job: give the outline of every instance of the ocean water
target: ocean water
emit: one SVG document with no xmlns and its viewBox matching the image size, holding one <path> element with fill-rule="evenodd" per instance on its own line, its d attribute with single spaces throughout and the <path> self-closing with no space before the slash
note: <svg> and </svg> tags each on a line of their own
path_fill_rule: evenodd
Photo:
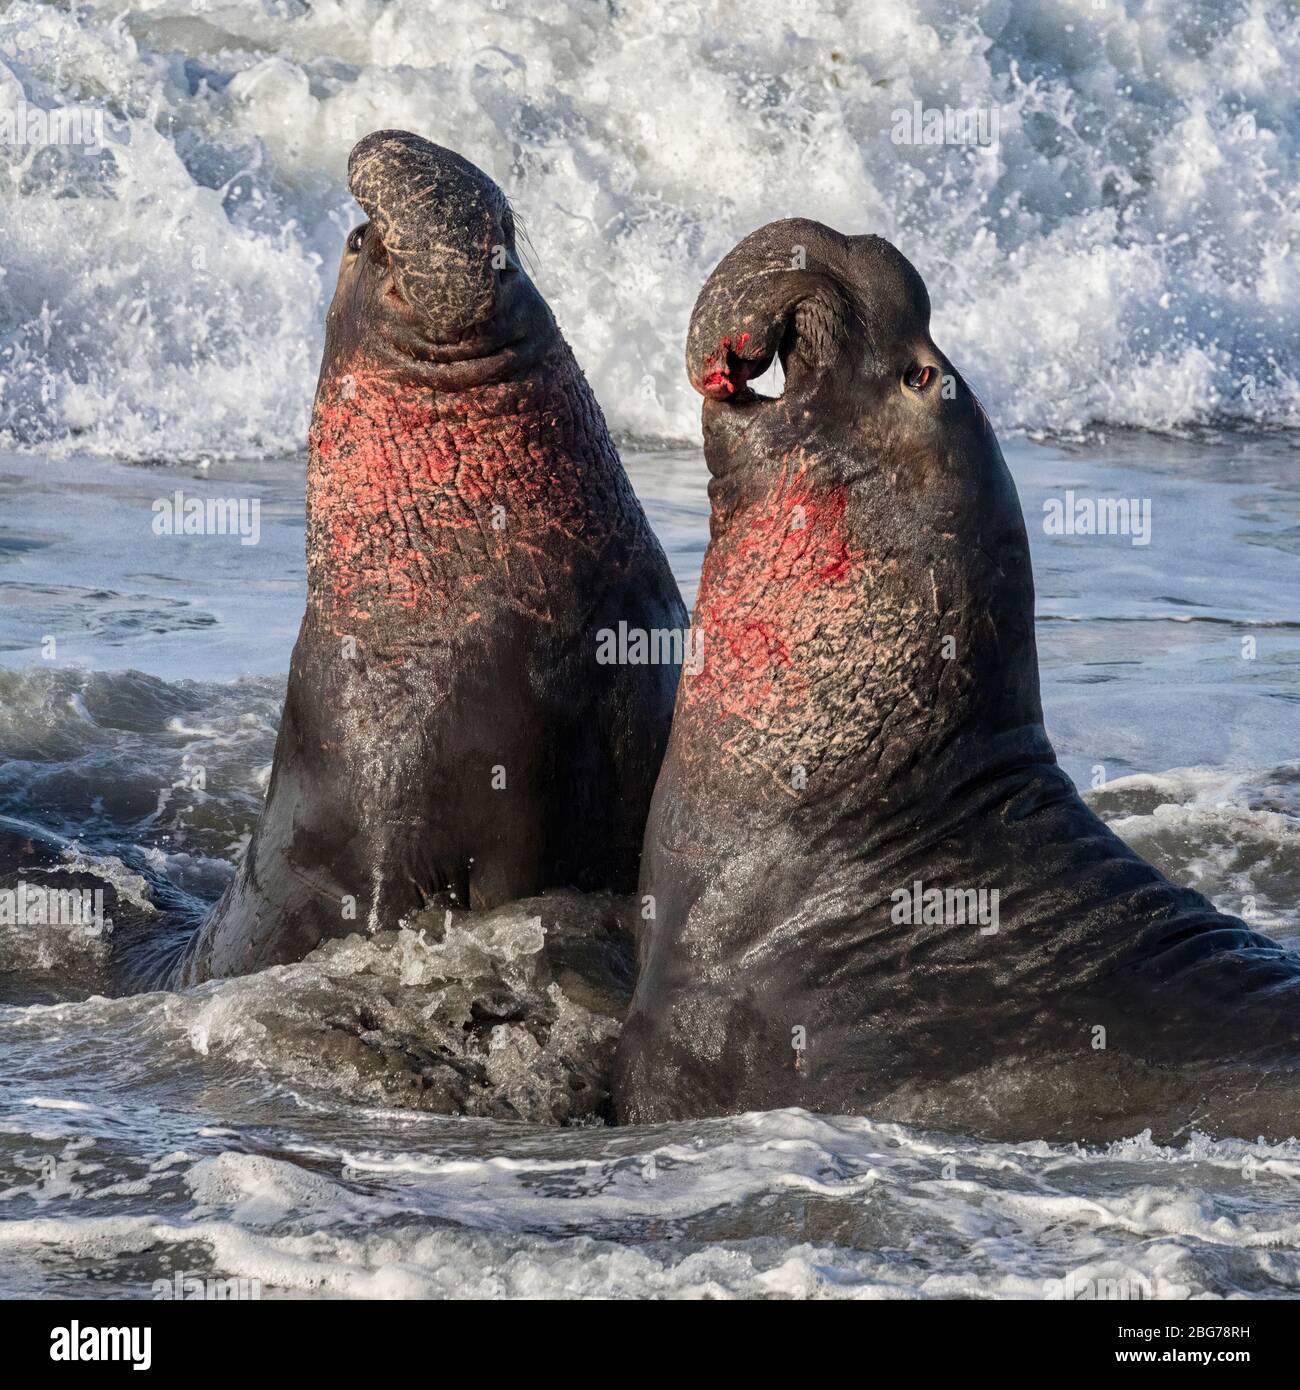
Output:
<svg viewBox="0 0 1300 1390">
<path fill-rule="evenodd" d="M 407 126 L 462 150 L 508 187 L 531 239 L 533 270 L 594 384 L 688 601 L 707 540 L 706 476 L 680 351 L 700 281 L 737 238 L 770 217 L 795 213 L 895 239 L 930 284 L 937 339 L 986 400 L 1021 492 L 1034 553 L 1045 713 L 1062 762 L 1115 829 L 1167 872 L 1287 944 L 1300 946 L 1300 544 L 1297 109 L 1300 18 L 1288 3 L 788 4 L 763 13 L 730 5 L 445 3 L 363 0 L 43 5 L 16 0 L 0 16 L 0 104 L 102 112 L 101 146 L 6 149 L 0 209 L 0 889 L 35 880 L 104 887 L 119 931 L 173 930 L 218 897 L 258 815 L 303 595 L 303 439 L 339 242 L 357 218 L 342 181 L 349 144 L 372 127 Z M 572 1089 L 571 1054 L 598 1057 L 613 1037 L 606 1012 L 559 980 L 525 908 L 426 938 L 397 922 L 296 965 L 183 993 L 107 997 L 104 940 L 91 929 L 0 925 L 0 1295 L 145 1296 L 176 1272 L 257 1281 L 264 1296 L 1289 1297 L 1300 1293 L 1300 1145 L 1191 1134 L 1179 1146 L 1004 1144 L 796 1110 L 645 1129 L 540 1123 Z M 546 1014 L 541 1036 L 506 1021 L 474 1033 L 471 1056 L 493 1103 L 467 1119 L 435 1115 L 404 1083 L 403 1060 L 486 995 L 504 992 Z M 259 501 L 259 542 L 153 534 L 153 504 L 176 492 Z M 988 149 L 894 143 L 893 116 L 913 103 L 998 112 L 999 141 Z M 1146 535 L 1051 535 L 1047 513 L 1068 495 L 1132 499 Z"/>
</svg>

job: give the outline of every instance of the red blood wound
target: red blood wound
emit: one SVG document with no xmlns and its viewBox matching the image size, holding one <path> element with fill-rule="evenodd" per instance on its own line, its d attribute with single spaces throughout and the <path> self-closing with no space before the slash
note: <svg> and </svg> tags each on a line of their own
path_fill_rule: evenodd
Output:
<svg viewBox="0 0 1300 1390">
<path fill-rule="evenodd" d="M 705 373 L 701 383 L 701 390 L 706 394 L 720 399 L 732 394 L 747 383 L 752 365 L 740 356 L 750 337 L 748 331 L 738 335 L 734 340 L 730 336 L 722 337 L 718 350 L 706 356 L 704 366 Z"/>
<path fill-rule="evenodd" d="M 600 412 L 567 346 L 561 340 L 525 378 L 442 393 L 392 378 L 364 361 L 354 361 L 320 389 L 312 422 L 308 482 L 308 590 L 333 630 L 349 634 L 365 624 L 404 615 L 431 615 L 457 627 L 482 618 L 484 591 L 545 621 L 549 618 L 548 582 L 584 555 L 600 555 L 616 533 L 630 526 L 632 502 Z"/>
<path fill-rule="evenodd" d="M 755 728 L 775 728 L 796 714 L 809 693 L 809 680 L 799 665 L 800 650 L 838 625 L 854 623 L 858 602 L 853 570 L 864 554 L 850 544 L 845 521 L 847 490 L 843 487 L 817 488 L 802 470 L 782 476 L 771 494 L 728 515 L 725 532 L 710 548 L 701 580 L 695 623 L 703 632 L 703 667 L 685 681 L 686 705 L 707 705 L 712 717 L 734 715 Z"/>
</svg>

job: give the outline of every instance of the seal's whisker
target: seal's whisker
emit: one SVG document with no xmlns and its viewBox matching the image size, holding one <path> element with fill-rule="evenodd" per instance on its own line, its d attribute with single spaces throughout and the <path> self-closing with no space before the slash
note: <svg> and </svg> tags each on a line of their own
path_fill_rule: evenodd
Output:
<svg viewBox="0 0 1300 1390">
<path fill-rule="evenodd" d="M 524 221 L 512 203 L 508 203 L 515 230 L 516 246 L 516 253 L 530 277 L 536 276 L 539 266 L 539 258 Z"/>
</svg>

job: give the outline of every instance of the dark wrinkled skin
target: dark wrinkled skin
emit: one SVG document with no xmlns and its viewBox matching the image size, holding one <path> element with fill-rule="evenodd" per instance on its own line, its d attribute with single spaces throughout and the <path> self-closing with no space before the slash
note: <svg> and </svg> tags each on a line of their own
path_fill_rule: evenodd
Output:
<svg viewBox="0 0 1300 1390">
<path fill-rule="evenodd" d="M 301 958 L 324 938 L 389 927 L 436 896 L 483 909 L 555 887 L 628 892 L 635 885 L 643 823 L 669 728 L 677 668 L 597 664 L 598 630 L 624 622 L 646 628 L 683 627 L 687 618 L 666 561 L 624 474 L 598 406 L 542 298 L 517 260 L 512 213 L 496 184 L 457 155 L 403 132 L 377 132 L 359 143 L 349 160 L 350 187 L 371 220 L 349 237 L 332 306 L 312 425 L 308 486 L 308 604 L 292 663 L 265 810 L 233 883 L 169 975 L 182 986 Z"/>
<path fill-rule="evenodd" d="M 703 289 L 691 323 L 687 361 L 703 407 L 713 526 L 694 621 L 704 632 L 704 670 L 682 680 L 669 747 L 647 825 L 640 892 L 654 896 L 655 918 L 642 936 L 638 985 L 618 1053 L 614 1098 L 622 1122 L 653 1122 L 787 1106 L 955 1129 L 995 1138 L 1103 1141 L 1151 1128 L 1158 1139 L 1199 1130 L 1280 1139 L 1300 1131 L 1300 960 L 1149 867 L 1085 806 L 1056 761 L 1041 720 L 1029 551 L 1016 492 L 982 408 L 929 336 L 929 300 L 918 274 L 890 244 L 794 219 L 762 228 L 723 260 Z M 919 880 L 927 887 L 1000 890 L 1000 929 L 891 921 L 892 892 Z M 787 374 L 782 398 L 759 398 L 747 385 L 779 351 Z M 925 365 L 934 370 L 919 390 L 903 379 Z"/>
</svg>

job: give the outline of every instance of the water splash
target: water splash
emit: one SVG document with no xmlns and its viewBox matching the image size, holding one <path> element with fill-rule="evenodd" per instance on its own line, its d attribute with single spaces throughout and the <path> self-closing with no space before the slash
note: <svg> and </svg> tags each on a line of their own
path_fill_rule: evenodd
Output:
<svg viewBox="0 0 1300 1390">
<path fill-rule="evenodd" d="M 1217 422 L 1293 427 L 1300 423 L 1300 271 L 1290 250 L 1300 228 L 1300 113 L 1288 94 L 1300 53 L 1300 16 L 1281 0 L 1093 5 L 1087 0 L 862 6 L 807 0 L 766 13 L 716 3 L 576 9 L 544 18 L 528 6 L 461 0 L 432 26 L 418 0 L 205 6 L 201 17 L 180 0 L 58 11 L 20 0 L 0 20 L 0 104 L 96 108 L 106 117 L 102 148 L 8 148 L 9 195 L 0 200 L 0 442 L 150 457 L 233 455 L 301 448 L 340 239 L 359 216 L 344 188 L 345 155 L 357 136 L 383 125 L 408 126 L 465 152 L 507 186 L 528 229 L 536 273 L 616 429 L 644 437 L 693 438 L 698 410 L 680 363 L 688 311 L 708 269 L 742 235 L 769 218 L 796 213 L 893 238 L 926 275 L 936 305 L 935 334 L 1007 430 L 1078 432 L 1093 422 L 1167 430 Z M 997 115 L 998 140 L 991 147 L 894 143 L 897 114 L 917 103 Z"/>
</svg>

